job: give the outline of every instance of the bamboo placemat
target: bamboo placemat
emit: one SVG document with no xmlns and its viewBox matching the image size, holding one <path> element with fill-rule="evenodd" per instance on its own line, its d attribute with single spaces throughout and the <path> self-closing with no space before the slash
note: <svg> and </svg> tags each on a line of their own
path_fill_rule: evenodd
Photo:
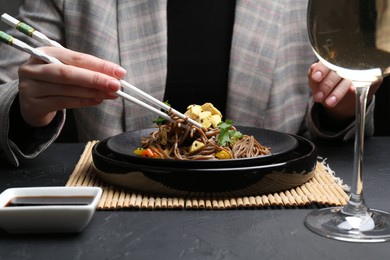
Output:
<svg viewBox="0 0 390 260">
<path fill-rule="evenodd" d="M 92 148 L 97 141 L 88 142 L 74 170 L 65 186 L 95 186 L 103 188 L 103 195 L 97 207 L 98 210 L 137 209 L 219 209 L 246 208 L 258 208 L 274 206 L 296 207 L 305 206 L 312 204 L 322 205 L 341 206 L 346 204 L 348 200 L 348 196 L 343 188 L 342 182 L 324 162 L 318 162 L 314 171 L 314 177 L 303 185 L 292 189 L 277 193 L 255 196 L 248 196 L 220 198 L 175 197 L 153 196 L 155 195 L 142 194 L 112 186 L 103 182 L 96 176 L 94 167 L 92 165 Z"/>
</svg>

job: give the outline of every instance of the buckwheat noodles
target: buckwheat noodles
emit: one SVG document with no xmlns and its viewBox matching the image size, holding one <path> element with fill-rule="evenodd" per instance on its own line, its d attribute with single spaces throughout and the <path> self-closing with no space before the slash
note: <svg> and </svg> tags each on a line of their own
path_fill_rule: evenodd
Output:
<svg viewBox="0 0 390 260">
<path fill-rule="evenodd" d="M 230 146 L 222 146 L 218 144 L 218 137 L 220 133 L 220 129 L 211 127 L 205 130 L 189 124 L 185 128 L 182 123 L 186 123 L 185 120 L 172 116 L 175 120 L 159 126 L 157 130 L 151 133 L 148 138 L 143 138 L 141 141 L 142 147 L 151 149 L 158 154 L 160 158 L 166 159 L 187 160 L 221 160 L 214 155 L 221 150 L 226 151 L 229 155 L 230 159 L 245 158 L 250 158 L 270 154 L 272 150 L 268 147 L 264 146 L 252 136 L 243 134 L 242 138 L 234 142 L 234 144 Z M 189 148 L 195 140 L 203 143 L 204 147 L 192 153 L 189 152 Z M 237 130 L 233 125 L 230 129 Z"/>
</svg>

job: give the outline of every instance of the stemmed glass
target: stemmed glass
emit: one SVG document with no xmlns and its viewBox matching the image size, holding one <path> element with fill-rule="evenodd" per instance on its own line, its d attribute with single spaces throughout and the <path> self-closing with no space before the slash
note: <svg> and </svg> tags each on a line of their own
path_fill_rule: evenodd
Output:
<svg viewBox="0 0 390 260">
<path fill-rule="evenodd" d="M 343 207 L 333 207 L 315 210 L 305 218 L 305 225 L 312 231 L 323 236 L 339 240 L 354 242 L 382 242 L 390 240 L 390 213 L 370 208 L 366 205 L 363 195 L 362 162 L 363 162 L 364 132 L 367 97 L 371 84 L 390 73 L 390 0 L 309 0 L 307 12 L 308 31 L 311 44 L 315 53 L 320 61 L 343 77 L 351 80 L 356 90 L 356 122 L 354 156 L 353 177 L 350 196 L 348 204 Z"/>
</svg>

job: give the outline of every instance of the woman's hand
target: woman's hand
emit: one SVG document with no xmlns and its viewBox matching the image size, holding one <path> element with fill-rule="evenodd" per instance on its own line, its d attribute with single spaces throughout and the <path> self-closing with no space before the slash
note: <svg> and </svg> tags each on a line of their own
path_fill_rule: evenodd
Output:
<svg viewBox="0 0 390 260">
<path fill-rule="evenodd" d="M 308 80 L 312 93 L 314 101 L 322 104 L 327 112 L 327 116 L 337 121 L 342 121 L 351 118 L 355 116 L 355 89 L 353 86 L 351 81 L 340 77 L 336 72 L 332 71 L 320 62 L 311 65 L 308 74 Z M 368 101 L 371 101 L 373 95 L 380 85 L 381 81 L 379 81 L 372 84 L 368 97 Z"/>
<path fill-rule="evenodd" d="M 118 65 L 98 58 L 93 56 L 76 52 L 66 49 L 51 47 L 45 47 L 40 49 L 47 54 L 60 60 L 63 64 L 47 64 L 36 58 L 32 57 L 24 64 L 19 67 L 19 94 L 20 108 L 23 119 L 29 124 L 36 127 L 44 126 L 50 123 L 58 110 L 98 105 L 105 99 L 113 99 L 117 98 L 116 92 L 120 87 L 119 79 L 125 75 L 126 71 Z"/>
</svg>

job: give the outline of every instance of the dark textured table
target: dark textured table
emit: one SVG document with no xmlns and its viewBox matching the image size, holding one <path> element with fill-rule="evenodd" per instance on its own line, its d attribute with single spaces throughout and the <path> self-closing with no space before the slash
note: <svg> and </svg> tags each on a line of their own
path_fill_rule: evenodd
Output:
<svg viewBox="0 0 390 260">
<path fill-rule="evenodd" d="M 390 243 L 378 243 L 368 244 L 341 242 L 318 236 L 304 227 L 303 220 L 313 208 L 267 208 L 261 209 L 210 210 L 158 210 L 97 211 L 84 231 L 78 234 L 12 235 L 0 230 L 0 259 L 181 259 L 390 259 Z M 13 187 L 64 185 L 83 151 L 84 144 L 53 144 L 49 149 L 34 160 L 23 161 L 21 167 L 15 168 L 1 161 L 0 168 L 0 191 Z M 370 207 L 390 211 L 390 137 L 375 137 L 365 141 L 364 171 L 363 178 L 366 201 Z M 352 179 L 353 143 L 347 145 L 327 144 L 318 144 L 319 155 L 326 158 L 330 166 L 345 183 L 350 184 Z"/>
</svg>

